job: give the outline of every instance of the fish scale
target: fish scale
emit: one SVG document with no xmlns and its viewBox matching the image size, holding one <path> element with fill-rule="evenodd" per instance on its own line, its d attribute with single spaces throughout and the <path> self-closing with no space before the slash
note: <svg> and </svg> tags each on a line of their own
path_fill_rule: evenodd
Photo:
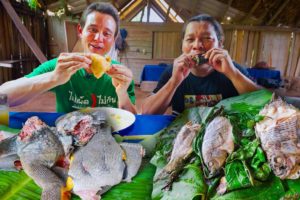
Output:
<svg viewBox="0 0 300 200">
<path fill-rule="evenodd" d="M 72 179 L 74 184 L 73 192 L 83 199 L 99 199 L 101 194 L 105 192 L 113 186 L 119 183 L 123 180 L 124 171 L 127 169 L 128 173 L 124 180 L 128 182 L 132 180 L 131 179 L 137 172 L 141 164 L 143 153 L 143 147 L 139 144 L 130 144 L 124 143 L 118 144 L 115 140 L 112 135 L 111 127 L 107 125 L 107 121 L 102 121 L 102 123 L 95 125 L 97 130 L 96 134 L 92 138 L 85 146 L 78 149 L 74 154 L 74 158 L 70 166 L 69 175 Z M 122 159 L 125 155 L 126 159 Z"/>
<path fill-rule="evenodd" d="M 278 97 L 273 97 L 272 101 L 268 104 L 261 110 L 259 114 L 265 116 L 264 120 L 261 121 L 256 124 L 255 129 L 256 134 L 260 139 L 262 147 L 266 154 L 268 159 L 269 164 L 275 175 L 282 179 L 296 179 L 300 177 L 300 136 L 299 132 L 300 120 L 300 113 L 298 109 L 293 106 L 288 104 Z"/>
<path fill-rule="evenodd" d="M 232 132 L 233 128 L 228 119 L 224 117 L 217 116 L 210 122 L 206 128 L 203 140 L 202 147 L 202 152 L 203 160 L 209 171 L 211 176 L 215 175 L 218 170 L 223 166 L 228 155 L 234 151 L 233 133 Z"/>
<path fill-rule="evenodd" d="M 64 151 L 63 147 L 61 143 L 53 131 L 44 123 L 36 117 L 30 117 L 26 122 L 23 128 L 21 133 L 18 137 L 16 142 L 17 144 L 17 152 L 22 164 L 24 171 L 43 189 L 42 194 L 42 200 L 55 200 L 60 198 L 60 191 L 63 186 L 64 188 L 64 182 L 53 172 L 51 168 L 55 163 L 59 157 L 64 155 Z M 22 133 L 30 137 L 22 138 Z M 26 130 L 28 133 L 23 132 Z"/>
</svg>

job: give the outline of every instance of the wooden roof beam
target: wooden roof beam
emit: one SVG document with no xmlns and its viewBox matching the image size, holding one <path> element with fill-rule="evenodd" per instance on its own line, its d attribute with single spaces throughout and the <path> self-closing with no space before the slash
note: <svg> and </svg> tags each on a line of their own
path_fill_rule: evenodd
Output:
<svg viewBox="0 0 300 200">
<path fill-rule="evenodd" d="M 171 9 L 171 5 L 173 5 L 173 0 L 170 0 L 169 5 L 168 3 L 168 7 L 165 18 L 165 22 L 168 22 L 169 18 L 169 14 Z"/>
<path fill-rule="evenodd" d="M 141 16 L 140 21 L 141 23 L 144 16 L 144 13 L 145 9 L 143 7 Z"/>
<path fill-rule="evenodd" d="M 27 29 L 22 23 L 21 19 L 19 17 L 9 1 L 10 0 L 0 0 L 9 16 L 10 16 L 16 27 L 19 31 L 23 38 L 34 54 L 41 64 L 42 63 L 46 61 L 47 61 L 47 59 L 36 43 Z"/>
<path fill-rule="evenodd" d="M 241 21 L 241 23 L 245 23 L 251 16 L 255 11 L 261 3 L 261 0 L 257 0 L 253 7 L 251 9 L 249 13 L 247 13 L 247 14 Z"/>
<path fill-rule="evenodd" d="M 269 3 L 264 0 L 262 0 L 262 6 L 263 6 L 265 10 L 264 14 L 261 15 L 258 20 L 258 23 L 259 25 L 263 25 L 267 24 L 265 22 L 265 18 L 268 18 L 266 17 L 270 12 L 270 10 L 272 10 L 274 6 L 280 2 L 282 1 L 280 0 L 276 0 L 272 1 L 268 6 L 267 3 Z"/>
<path fill-rule="evenodd" d="M 123 20 L 126 18 L 126 19 L 128 18 L 127 15 L 130 15 L 131 17 L 131 12 L 137 9 L 138 8 L 140 8 L 140 5 L 144 5 L 145 3 L 145 2 L 141 0 L 137 0 L 135 1 L 123 11 L 120 14 L 120 19 Z"/>
<path fill-rule="evenodd" d="M 151 21 L 149 20 L 150 18 L 150 1 L 152 0 L 147 0 L 147 22 Z"/>
<path fill-rule="evenodd" d="M 225 20 L 226 16 L 227 13 L 232 4 L 233 0 L 229 0 L 227 4 L 226 8 L 223 15 L 222 20 L 223 22 Z"/>
<path fill-rule="evenodd" d="M 273 24 L 272 23 L 282 11 L 288 4 L 290 0 L 284 0 L 284 2 L 279 8 L 273 16 L 267 23 L 267 25 Z"/>
<path fill-rule="evenodd" d="M 152 8 L 158 15 L 162 20 L 166 21 L 166 17 L 165 19 L 166 16 L 164 10 L 162 10 L 160 6 L 154 1 L 152 3 Z M 170 20 L 170 19 L 171 18 L 167 19 Z"/>
</svg>

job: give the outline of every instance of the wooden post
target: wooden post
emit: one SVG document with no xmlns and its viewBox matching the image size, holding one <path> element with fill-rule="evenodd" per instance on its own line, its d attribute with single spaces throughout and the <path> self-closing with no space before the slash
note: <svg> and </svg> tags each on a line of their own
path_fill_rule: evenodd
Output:
<svg viewBox="0 0 300 200">
<path fill-rule="evenodd" d="M 46 61 L 47 61 L 47 59 L 34 40 L 27 29 L 26 28 L 22 23 L 21 20 L 10 3 L 9 0 L 0 0 L 8 14 L 11 18 L 17 28 L 25 41 L 32 51 L 41 64 L 42 63 Z"/>
</svg>

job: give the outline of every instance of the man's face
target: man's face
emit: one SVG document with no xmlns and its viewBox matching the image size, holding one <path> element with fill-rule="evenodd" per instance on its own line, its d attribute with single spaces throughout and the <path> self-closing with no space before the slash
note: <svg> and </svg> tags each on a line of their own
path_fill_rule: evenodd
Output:
<svg viewBox="0 0 300 200">
<path fill-rule="evenodd" d="M 185 53 L 195 52 L 201 54 L 205 53 L 207 51 L 212 48 L 217 47 L 222 47 L 221 42 L 218 41 L 216 33 L 214 28 L 210 23 L 203 21 L 199 22 L 191 22 L 187 25 L 182 45 L 182 52 Z"/>
<path fill-rule="evenodd" d="M 109 51 L 114 43 L 115 39 L 114 35 L 117 29 L 115 20 L 112 16 L 95 11 L 87 15 L 85 26 L 82 28 L 79 24 L 78 28 L 79 36 L 80 36 L 82 45 L 84 49 L 84 52 L 89 53 L 96 53 L 102 55 L 104 55 L 109 52 Z"/>
</svg>

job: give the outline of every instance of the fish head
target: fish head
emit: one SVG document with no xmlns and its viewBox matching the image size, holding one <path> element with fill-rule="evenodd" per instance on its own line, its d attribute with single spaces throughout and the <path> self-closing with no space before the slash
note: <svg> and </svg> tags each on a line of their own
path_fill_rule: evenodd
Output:
<svg viewBox="0 0 300 200">
<path fill-rule="evenodd" d="M 224 163 L 220 163 L 219 160 L 220 159 L 212 159 L 208 162 L 207 167 L 210 173 L 210 175 L 215 175 L 219 169 L 220 169 L 223 164 Z"/>
<path fill-rule="evenodd" d="M 276 155 L 276 153 L 272 155 L 271 155 L 269 159 L 269 163 L 275 175 L 281 178 L 281 179 L 285 179 L 290 173 L 294 165 L 293 161 L 292 161 L 291 157 L 285 156 L 284 154 L 278 153 Z"/>
</svg>

